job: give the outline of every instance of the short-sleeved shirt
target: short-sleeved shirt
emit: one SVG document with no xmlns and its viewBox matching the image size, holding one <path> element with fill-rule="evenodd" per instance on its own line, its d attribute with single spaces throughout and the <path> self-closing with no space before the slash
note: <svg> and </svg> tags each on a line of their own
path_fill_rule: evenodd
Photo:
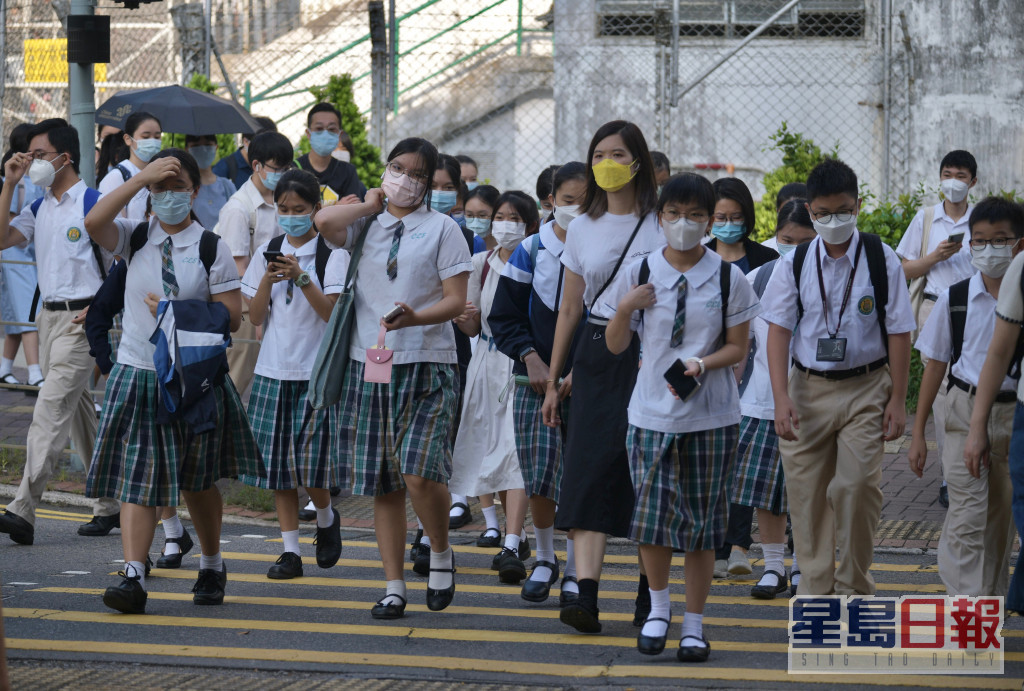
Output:
<svg viewBox="0 0 1024 691">
<path fill-rule="evenodd" d="M 1013 260 L 1002 280 L 996 308 L 996 315 L 1003 320 L 1018 326 L 1024 325 L 1024 294 L 1021 287 L 1022 269 L 1024 269 L 1024 253 L 1019 253 Z M 1024 402 L 1024 378 L 1023 376 L 1017 390 L 1018 401 Z"/>
<path fill-rule="evenodd" d="M 593 315 L 599 318 L 610 319 L 615 311 L 605 312 L 603 297 L 595 306 L 595 298 L 610 276 L 630 237 L 639 220 L 635 214 L 619 215 L 605 213 L 596 220 L 585 214 L 580 215 L 569 224 L 564 250 L 560 258 L 566 268 L 581 276 L 585 280 L 584 302 Z M 649 213 L 645 218 L 636 236 L 627 251 L 620 270 L 666 244 L 654 213 Z"/>
<path fill-rule="evenodd" d="M 255 369 L 255 374 L 279 380 L 300 380 L 309 379 L 314 361 L 326 327 L 326 321 L 315 311 L 306 298 L 302 288 L 292 285 L 292 302 L 287 301 L 288 281 L 282 281 L 272 285 L 269 315 L 264 324 L 263 337 Z M 316 237 L 299 247 L 293 247 L 287 237 L 282 246 L 282 253 L 294 254 L 302 270 L 308 274 L 312 282 L 326 295 L 341 293 L 349 263 L 349 253 L 344 250 L 333 250 L 326 266 L 323 285 L 320 284 L 315 265 L 317 241 Z M 258 247 L 241 281 L 242 293 L 250 298 L 255 296 L 268 266 L 263 253 L 268 247 L 265 242 Z"/>
<path fill-rule="evenodd" d="M 467 289 L 467 301 L 472 303 L 480 310 L 481 320 L 481 333 L 487 338 L 493 338 L 487 319 L 491 311 L 499 279 L 507 263 L 500 258 L 497 247 L 494 251 L 472 255 L 472 270 Z M 489 265 L 487 276 L 483 274 L 484 265 Z"/>
<path fill-rule="evenodd" d="M 640 336 L 643 354 L 643 361 L 628 408 L 628 418 L 631 425 L 664 433 L 679 434 L 723 427 L 740 423 L 740 411 L 737 384 L 731 367 L 710 370 L 701 377 L 701 388 L 691 400 L 684 402 L 676 399 L 668 389 L 664 374 L 677 359 L 702 358 L 720 349 L 724 341 L 722 330 L 722 298 L 720 286 L 720 271 L 729 270 L 731 287 L 725 322 L 727 328 L 749 321 L 760 312 L 760 304 L 748 281 L 738 269 L 726 265 L 716 253 L 706 249 L 702 258 L 688 271 L 681 273 L 669 264 L 662 250 L 649 254 L 648 261 L 650 273 L 649 282 L 655 287 L 656 305 L 645 310 L 642 319 L 638 310 L 631 316 L 631 326 Z M 642 258 L 623 269 L 601 299 L 603 313 L 613 313 L 624 295 L 639 281 Z M 687 281 L 686 312 L 682 343 L 676 347 L 669 346 L 675 320 L 680 276 L 685 276 Z"/>
<path fill-rule="evenodd" d="M 320 183 L 321 195 L 324 205 L 331 205 L 351 194 L 355 194 L 363 201 L 366 190 L 365 185 L 359 179 L 355 166 L 350 163 L 331 158 L 326 168 L 322 171 L 317 171 L 309 161 L 309 155 L 305 154 L 298 159 L 298 163 L 301 168 L 314 174 Z"/>
<path fill-rule="evenodd" d="M 774 419 L 774 403 L 767 358 L 767 337 L 769 328 L 762 312 L 750 322 L 750 333 L 751 347 L 755 348 L 755 354 L 752 364 L 752 371 L 749 375 L 747 386 L 740 397 L 740 409 L 743 416 L 765 420 Z M 767 268 L 765 264 L 746 275 L 751 287 L 755 285 L 758 275 Z M 771 267 L 778 267 L 780 262 L 775 262 Z"/>
<path fill-rule="evenodd" d="M 933 251 L 952 234 L 964 233 L 961 250 L 947 260 L 937 263 L 928 271 L 925 286 L 925 292 L 937 296 L 951 285 L 971 276 L 975 272 L 971 265 L 969 219 L 974 207 L 969 207 L 963 217 L 954 222 L 945 212 L 943 201 L 934 206 L 934 217 L 929 235 L 927 254 Z M 897 255 L 906 260 L 916 260 L 922 258 L 921 249 L 924 215 L 925 210 L 921 209 L 914 217 L 903 236 L 896 250 Z"/>
<path fill-rule="evenodd" d="M 472 270 L 470 250 L 461 229 L 454 219 L 423 206 L 399 220 L 385 210 L 370 225 L 358 267 L 355 283 L 356 331 L 351 342 L 350 357 L 360 361 L 365 360 L 365 349 L 376 345 L 381 317 L 393 309 L 396 301 L 404 302 L 414 310 L 429 308 L 444 298 L 441 281 Z M 457 358 L 454 331 L 450 322 L 400 329 L 387 333 L 386 346 L 394 350 L 393 361 L 397 365 L 424 362 L 456 364 Z M 397 256 L 397 276 L 393 281 L 388 278 L 387 265 L 395 231 L 400 221 L 405 224 Z M 364 223 L 360 221 L 349 227 L 345 249 L 351 248 Z"/>
<path fill-rule="evenodd" d="M 26 206 L 44 195 L 46 189 L 35 184 L 25 176 L 17 183 L 17 185 L 12 197 L 12 201 L 10 209 L 10 214 L 18 214 Z"/>
<path fill-rule="evenodd" d="M 102 282 L 100 268 L 84 223 L 84 199 L 87 185 L 81 180 L 65 192 L 59 200 L 54 195 L 51 188 L 47 188 L 36 214 L 27 205 L 9 225 L 21 233 L 27 241 L 22 248 L 34 242 L 41 302 L 92 299 Z M 100 251 L 105 268 L 112 263 L 113 257 L 109 252 Z"/>
<path fill-rule="evenodd" d="M 256 247 L 266 243 L 280 233 L 277 221 L 276 205 L 265 201 L 250 178 L 242 186 L 221 208 L 218 222 L 213 229 L 223 238 L 234 257 L 251 257 Z M 255 226 L 250 225 L 255 219 Z"/>
<path fill-rule="evenodd" d="M 215 182 L 209 185 L 201 185 L 193 204 L 192 209 L 202 226 L 207 229 L 212 230 L 217 224 L 220 211 L 236 190 L 232 182 L 224 178 L 217 178 Z"/>
<path fill-rule="evenodd" d="M 822 240 L 818 236 L 810 242 L 800 277 L 799 293 L 805 310 L 800 325 L 793 335 L 793 357 L 803 366 L 818 370 L 847 370 L 870 364 L 887 356 L 887 344 L 883 341 L 876 311 L 875 296 L 865 251 L 860 253 L 849 299 L 837 337 L 847 339 L 845 359 L 839 362 L 820 361 L 816 359 L 818 339 L 830 337 L 824 318 L 817 266 L 820 252 L 823 283 L 829 310 L 828 319 L 829 329 L 835 330 L 846 287 L 861 240 L 860 233 L 856 231 L 845 254 L 835 259 L 829 257 Z M 793 263 L 796 252 L 791 252 L 780 259 L 766 289 L 763 299 L 766 321 L 792 331 L 798 322 L 797 289 L 794 279 Z M 909 333 L 916 327 L 905 278 L 899 259 L 891 248 L 883 244 L 889 296 L 886 312 L 886 327 L 889 334 Z"/>
<path fill-rule="evenodd" d="M 136 224 L 142 219 L 146 218 L 146 208 L 149 195 L 148 188 L 142 187 L 133 197 L 120 215 L 126 218 L 136 220 Z M 98 191 L 103 195 L 107 194 L 121 186 L 126 182 L 121 170 L 114 166 L 104 177 L 98 187 Z M 140 169 L 128 158 L 118 164 L 130 173 L 129 179 L 140 173 Z"/>
<path fill-rule="evenodd" d="M 145 301 L 147 294 L 152 293 L 163 299 L 193 299 L 209 301 L 210 296 L 240 288 L 236 266 L 224 241 L 218 242 L 216 256 L 208 276 L 199 256 L 200 241 L 204 229 L 196 222 L 171 236 L 175 280 L 179 287 L 177 297 L 164 296 L 163 283 L 161 245 L 169 237 L 155 217 L 149 221 L 148 242 L 135 253 L 129 264 L 126 277 L 124 300 L 123 332 L 117 354 L 117 363 L 148 370 L 155 370 L 153 359 L 155 348 L 149 340 L 156 327 L 156 321 Z M 114 222 L 120 235 L 114 253 L 126 258 L 130 256 L 130 238 L 137 222 L 117 217 Z"/>
<path fill-rule="evenodd" d="M 995 326 L 997 300 L 985 288 L 982 276 L 979 271 L 971 277 L 968 292 L 967 315 L 963 342 L 959 359 L 952 366 L 952 376 L 977 387 Z M 949 299 L 949 289 L 940 293 L 932 311 L 922 329 L 915 346 L 924 357 L 942 362 L 949 362 L 952 357 L 953 346 Z M 1015 391 L 1018 382 L 1005 376 L 1000 391 Z"/>
</svg>

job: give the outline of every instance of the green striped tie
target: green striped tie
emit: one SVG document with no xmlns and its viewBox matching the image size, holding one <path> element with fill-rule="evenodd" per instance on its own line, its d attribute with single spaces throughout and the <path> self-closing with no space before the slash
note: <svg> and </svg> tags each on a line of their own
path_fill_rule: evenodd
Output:
<svg viewBox="0 0 1024 691">
<path fill-rule="evenodd" d="M 387 264 L 387 273 L 389 280 L 394 281 L 397 276 L 397 257 L 400 245 L 400 242 L 404 228 L 404 224 L 400 221 L 394 232 L 393 243 L 389 253 Z"/>
<path fill-rule="evenodd" d="M 678 293 L 675 317 L 670 344 L 673 347 L 678 347 L 682 343 L 685 324 L 687 285 L 686 277 L 681 275 L 678 285 Z"/>
</svg>

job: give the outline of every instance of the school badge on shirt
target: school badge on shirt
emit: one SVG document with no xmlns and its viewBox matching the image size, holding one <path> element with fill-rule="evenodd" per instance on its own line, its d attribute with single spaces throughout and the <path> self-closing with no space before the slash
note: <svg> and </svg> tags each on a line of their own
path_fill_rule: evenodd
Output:
<svg viewBox="0 0 1024 691">
<path fill-rule="evenodd" d="M 77 227 L 70 227 L 67 231 L 66 235 L 68 240 L 71 242 L 76 242 L 80 239 L 82 234 L 81 230 Z"/>
<path fill-rule="evenodd" d="M 875 304 L 873 296 L 863 296 L 858 303 L 858 309 L 861 314 L 866 316 L 871 314 L 874 310 Z"/>
</svg>

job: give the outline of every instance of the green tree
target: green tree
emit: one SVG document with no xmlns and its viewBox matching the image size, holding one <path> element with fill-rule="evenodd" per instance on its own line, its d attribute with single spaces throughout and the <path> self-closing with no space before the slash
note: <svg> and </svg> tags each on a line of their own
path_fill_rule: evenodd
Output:
<svg viewBox="0 0 1024 691">
<path fill-rule="evenodd" d="M 195 72 L 185 86 L 191 88 L 211 94 L 215 93 L 217 88 L 215 84 L 204 75 Z M 236 149 L 235 136 L 231 134 L 217 134 L 218 160 L 232 154 Z M 185 148 L 185 135 L 178 133 L 165 133 L 162 138 L 164 148 L 170 147 Z"/>
<path fill-rule="evenodd" d="M 331 76 L 326 86 L 310 88 L 310 93 L 320 102 L 329 102 L 337 108 L 341 115 L 341 128 L 352 141 L 351 162 L 356 168 L 360 179 L 367 188 L 379 187 L 384 169 L 380 149 L 369 142 L 367 134 L 366 121 L 354 99 L 352 75 L 343 74 Z M 309 140 L 304 134 L 299 145 L 299 150 L 305 153 L 309 151 Z"/>
</svg>

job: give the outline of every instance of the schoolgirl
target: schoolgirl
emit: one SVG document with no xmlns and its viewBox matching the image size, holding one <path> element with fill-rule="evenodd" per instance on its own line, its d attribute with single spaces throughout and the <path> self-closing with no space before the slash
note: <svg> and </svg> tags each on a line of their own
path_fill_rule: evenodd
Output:
<svg viewBox="0 0 1024 691">
<path fill-rule="evenodd" d="M 605 325 L 612 314 L 599 299 L 624 262 L 645 256 L 665 243 L 653 212 L 657 201 L 653 167 L 644 135 L 635 124 L 616 120 L 602 126 L 593 137 L 588 150 L 589 171 L 581 215 L 569 224 L 562 262 L 565 266 L 562 303 L 559 311 L 549 367 L 551 372 L 562 372 L 568 358 L 569 348 L 585 308 L 590 310 L 573 363 L 572 385 L 568 387 L 549 375 L 543 408 L 544 423 L 552 428 L 561 425 L 560 403 L 573 389 L 575 403 L 570 407 L 562 486 L 572 490 L 561 493 L 555 524 L 560 530 L 574 529 L 580 595 L 577 601 L 561 609 L 561 621 L 583 632 L 599 632 L 597 594 L 607 535 L 626 537 L 634 504 L 625 442 L 627 402 L 637 376 L 640 343 L 636 338 L 621 354 L 612 356 L 604 345 Z M 643 575 L 638 586 L 638 615 L 646 614 L 648 587 Z"/>
<path fill-rule="evenodd" d="M 502 583 L 519 583 L 526 575 L 520 544 L 527 506 L 527 497 L 516 451 L 512 410 L 503 394 L 512 376 L 512 360 L 497 349 L 487 320 L 499 279 L 508 259 L 523 239 L 536 233 L 539 226 L 539 217 L 534 199 L 519 191 L 509 191 L 501 195 L 496 204 L 492 221 L 492 234 L 498 243 L 498 249 L 475 255 L 473 259 L 474 270 L 469 282 L 468 299 L 476 308 L 456 318 L 456 323 L 467 336 L 480 336 L 468 369 L 467 384 L 459 429 L 453 453 L 453 470 L 449 486 L 454 497 L 491 495 L 501 491 L 506 523 L 506 535 L 503 548 L 497 556 L 497 569 Z"/>
<path fill-rule="evenodd" d="M 387 583 L 386 593 L 370 612 L 376 618 L 390 619 L 404 616 L 406 591 L 403 575 L 403 545 L 406 524 L 405 501 L 407 488 L 430 543 L 429 576 L 426 599 L 429 610 L 442 610 L 450 604 L 455 592 L 454 559 L 447 533 L 449 498 L 446 485 L 451 472 L 451 438 L 458 392 L 456 344 L 450 322 L 465 310 L 468 277 L 472 269 L 469 249 L 455 221 L 431 208 L 427 198 L 437 166 L 437 149 L 427 140 L 411 138 L 400 141 L 389 155 L 381 190 L 369 190 L 366 203 L 325 207 L 315 219 L 323 235 L 337 245 L 347 247 L 363 243 L 356 282 L 354 330 L 343 394 L 343 433 L 352 441 L 354 495 L 374 495 L 374 523 Z M 367 351 L 386 336 L 385 345 L 393 351 L 389 385 L 363 381 Z M 389 321 L 381 319 L 398 306 L 402 312 Z M 385 195 L 388 200 L 386 211 L 379 212 Z"/>
<path fill-rule="evenodd" d="M 125 123 L 123 138 L 124 144 L 129 147 L 129 155 L 127 159 L 115 165 L 101 180 L 98 190 L 102 195 L 106 195 L 124 184 L 132 177 L 140 173 L 162 148 L 162 127 L 160 121 L 150 113 L 141 111 L 129 115 Z M 138 222 L 146 217 L 146 208 L 149 192 L 146 186 L 142 186 L 126 204 L 121 215 Z"/>
<path fill-rule="evenodd" d="M 87 496 L 113 496 L 122 501 L 121 525 L 125 564 L 122 583 L 107 589 L 102 599 L 107 606 L 125 613 L 144 613 L 147 598 L 145 564 L 154 533 L 157 506 L 176 506 L 180 490 L 189 509 L 201 546 L 199 573 L 193 591 L 195 605 L 222 604 L 227 573 L 219 550 L 223 502 L 215 483 L 220 478 L 262 473 L 259 452 L 240 400 L 229 376 L 213 385 L 215 428 L 198 435 L 184 419 L 158 424 L 158 386 L 154 363 L 155 346 L 150 343 L 159 301 L 217 302 L 227 308 L 231 330 L 237 329 L 242 316 L 238 274 L 228 246 L 216 239 L 216 253 L 207 271 L 202 251 L 206 233 L 190 213 L 200 182 L 199 170 L 190 153 L 171 148 L 153 156 L 153 162 L 98 202 L 85 219 L 86 230 L 98 245 L 129 260 L 125 288 L 123 331 L 115 366 L 110 375 L 91 467 L 87 481 Z M 118 214 L 144 186 L 151 192 L 154 217 L 144 227 L 148 240 L 133 252 L 131 248 L 136 222 Z M 224 310 L 209 310 L 211 318 Z"/>
<path fill-rule="evenodd" d="M 635 504 L 628 536 L 638 542 L 650 585 L 651 610 L 637 638 L 640 653 L 657 656 L 664 649 L 671 620 L 668 582 L 673 548 L 686 550 L 686 611 L 677 659 L 684 662 L 706 661 L 711 650 L 702 628 L 703 609 L 712 580 L 715 549 L 724 538 L 728 509 L 730 474 L 735 458 L 740 411 L 733 365 L 741 361 L 747 351 L 749 321 L 760 312 L 760 303 L 743 274 L 700 244 L 714 210 L 714 191 L 708 180 L 693 174 L 681 174 L 667 181 L 658 203 L 658 216 L 669 245 L 622 271 L 608 290 L 602 308 L 616 311 L 606 330 L 606 347 L 614 354 L 626 352 L 638 332 L 643 346 L 643 363 L 629 403 L 629 431 L 627 441 Z"/>
<path fill-rule="evenodd" d="M 215 135 L 185 135 L 186 150 L 195 158 L 200 169 L 202 183 L 194 207 L 194 213 L 204 228 L 213 229 L 217 223 L 221 209 L 236 191 L 234 184 L 226 178 L 217 176 L 211 169 L 217 157 L 217 140 Z"/>
<path fill-rule="evenodd" d="M 497 200 L 500 194 L 497 188 L 489 185 L 479 185 L 468 191 L 464 206 L 466 221 L 466 228 L 474 234 L 473 243 L 473 254 L 493 249 L 498 246 L 491 234 L 491 220 Z"/>
<path fill-rule="evenodd" d="M 583 163 L 573 162 L 561 167 L 554 177 L 552 198 L 554 219 L 540 227 L 539 233 L 526 239 L 512 255 L 502 271 L 487 322 L 499 350 L 512 358 L 515 377 L 512 402 L 516 449 L 533 520 L 537 558 L 529 578 L 522 586 L 521 598 L 540 603 L 548 598 L 551 586 L 559 577 L 559 566 L 554 550 L 554 520 L 560 492 L 565 424 L 553 429 L 544 425 L 541 409 L 550 373 L 548 366 L 560 303 L 565 270 L 561 260 L 568 225 L 577 216 L 586 191 L 587 169 Z M 578 594 L 573 539 L 567 539 L 567 562 L 561 584 L 560 604 L 571 602 Z M 572 367 L 571 348 L 557 379 L 568 380 Z M 561 401 L 560 418 L 566 419 L 569 400 L 568 396 Z"/>
<path fill-rule="evenodd" d="M 262 476 L 241 476 L 244 483 L 273 491 L 283 539 L 283 554 L 267 572 L 270 579 L 288 579 L 303 576 L 298 527 L 298 487 L 306 487 L 317 514 L 316 557 L 319 568 L 334 567 L 341 553 L 340 518 L 331 504 L 330 487 L 348 487 L 348 467 L 343 468 L 336 446 L 339 414 L 337 405 L 315 412 L 306 400 L 312 367 L 337 296 L 342 290 L 349 262 L 348 252 L 330 249 L 313 224 L 313 215 L 322 207 L 318 179 L 307 171 L 293 170 L 284 173 L 274 190 L 279 226 L 285 233 L 258 247 L 242 279 L 242 293 L 250 298 L 250 320 L 264 329 L 248 411 L 266 470 Z"/>
</svg>

